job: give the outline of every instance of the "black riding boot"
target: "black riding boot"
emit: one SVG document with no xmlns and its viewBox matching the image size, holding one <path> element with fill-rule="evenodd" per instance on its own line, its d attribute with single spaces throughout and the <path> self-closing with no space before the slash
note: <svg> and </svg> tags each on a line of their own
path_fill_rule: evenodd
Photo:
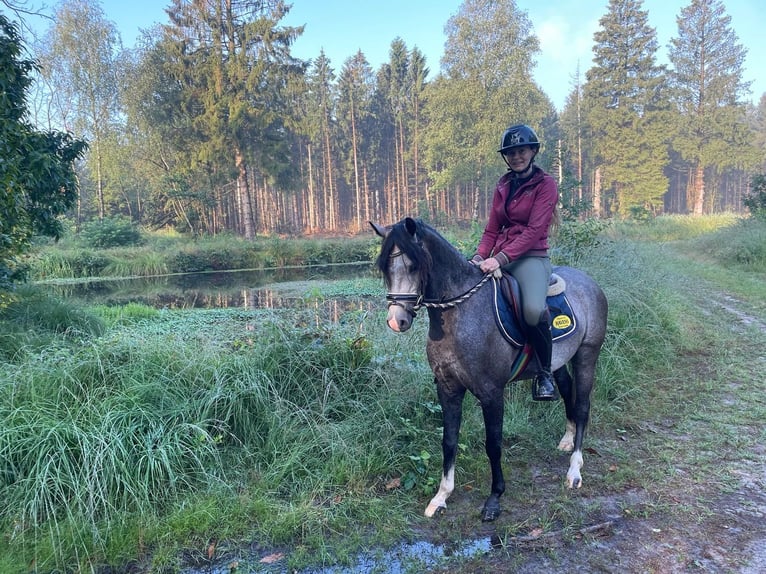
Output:
<svg viewBox="0 0 766 574">
<path fill-rule="evenodd" d="M 529 328 L 528 333 L 528 337 L 536 354 L 539 364 L 540 370 L 533 382 L 533 399 L 539 401 L 547 401 L 554 400 L 557 396 L 554 380 L 551 371 L 552 343 L 552 339 L 550 327 L 547 320 L 542 320 L 535 326 Z"/>
</svg>

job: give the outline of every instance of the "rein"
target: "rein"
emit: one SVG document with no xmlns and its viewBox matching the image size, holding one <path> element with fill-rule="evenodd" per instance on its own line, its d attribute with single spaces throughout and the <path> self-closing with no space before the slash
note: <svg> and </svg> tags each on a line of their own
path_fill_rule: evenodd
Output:
<svg viewBox="0 0 766 574">
<path fill-rule="evenodd" d="M 481 288 L 489 279 L 493 277 L 494 272 L 484 274 L 482 279 L 472 288 L 460 295 L 446 300 L 425 299 L 423 295 L 418 293 L 387 293 L 386 298 L 389 307 L 393 305 L 398 305 L 409 312 L 415 317 L 417 311 L 423 307 L 430 308 L 445 309 L 452 308 L 467 300 Z M 403 251 L 398 251 L 388 257 L 393 258 L 403 255 Z M 408 303 L 413 303 L 410 311 L 404 305 Z"/>
</svg>

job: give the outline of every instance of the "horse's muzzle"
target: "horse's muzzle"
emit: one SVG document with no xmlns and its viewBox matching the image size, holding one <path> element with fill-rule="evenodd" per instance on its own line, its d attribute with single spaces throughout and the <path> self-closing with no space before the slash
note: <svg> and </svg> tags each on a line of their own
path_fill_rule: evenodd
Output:
<svg viewBox="0 0 766 574">
<path fill-rule="evenodd" d="M 415 310 L 411 309 L 406 303 L 394 302 L 390 302 L 388 307 L 387 322 L 389 328 L 396 332 L 405 332 L 411 327 L 413 319 L 415 318 L 416 314 Z"/>
</svg>

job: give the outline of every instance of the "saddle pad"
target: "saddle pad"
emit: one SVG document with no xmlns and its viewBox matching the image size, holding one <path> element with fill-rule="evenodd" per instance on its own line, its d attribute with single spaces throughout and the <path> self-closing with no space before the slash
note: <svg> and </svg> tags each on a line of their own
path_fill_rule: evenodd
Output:
<svg viewBox="0 0 766 574">
<path fill-rule="evenodd" d="M 498 281 L 493 279 L 494 301 L 494 313 L 495 321 L 504 338 L 515 347 L 523 347 L 526 337 L 517 320 L 514 311 L 501 292 Z M 550 312 L 552 337 L 553 341 L 561 340 L 574 333 L 577 325 L 576 317 L 567 298 L 566 293 L 564 292 L 552 296 L 548 296 L 546 301 Z"/>
<path fill-rule="evenodd" d="M 565 292 L 563 292 L 556 295 L 547 297 L 547 304 L 550 312 L 552 336 L 553 342 L 567 337 L 575 332 L 577 325 L 577 320 L 569 302 Z"/>
</svg>

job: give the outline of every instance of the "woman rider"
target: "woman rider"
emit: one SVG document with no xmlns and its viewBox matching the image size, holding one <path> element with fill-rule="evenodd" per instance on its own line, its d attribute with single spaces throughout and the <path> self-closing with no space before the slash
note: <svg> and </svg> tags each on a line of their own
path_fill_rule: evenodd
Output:
<svg viewBox="0 0 766 574">
<path fill-rule="evenodd" d="M 558 200 L 558 191 L 556 181 L 533 162 L 541 145 L 533 128 L 526 125 L 514 125 L 504 131 L 499 151 L 509 170 L 500 178 L 495 188 L 490 215 L 472 262 L 484 272 L 489 273 L 500 267 L 514 276 L 519 284 L 528 339 L 534 350 L 539 364 L 539 371 L 533 383 L 533 399 L 538 400 L 551 400 L 557 397 L 551 370 L 552 342 L 546 299 L 547 290 L 552 268 L 548 254 L 548 234 Z"/>
</svg>

